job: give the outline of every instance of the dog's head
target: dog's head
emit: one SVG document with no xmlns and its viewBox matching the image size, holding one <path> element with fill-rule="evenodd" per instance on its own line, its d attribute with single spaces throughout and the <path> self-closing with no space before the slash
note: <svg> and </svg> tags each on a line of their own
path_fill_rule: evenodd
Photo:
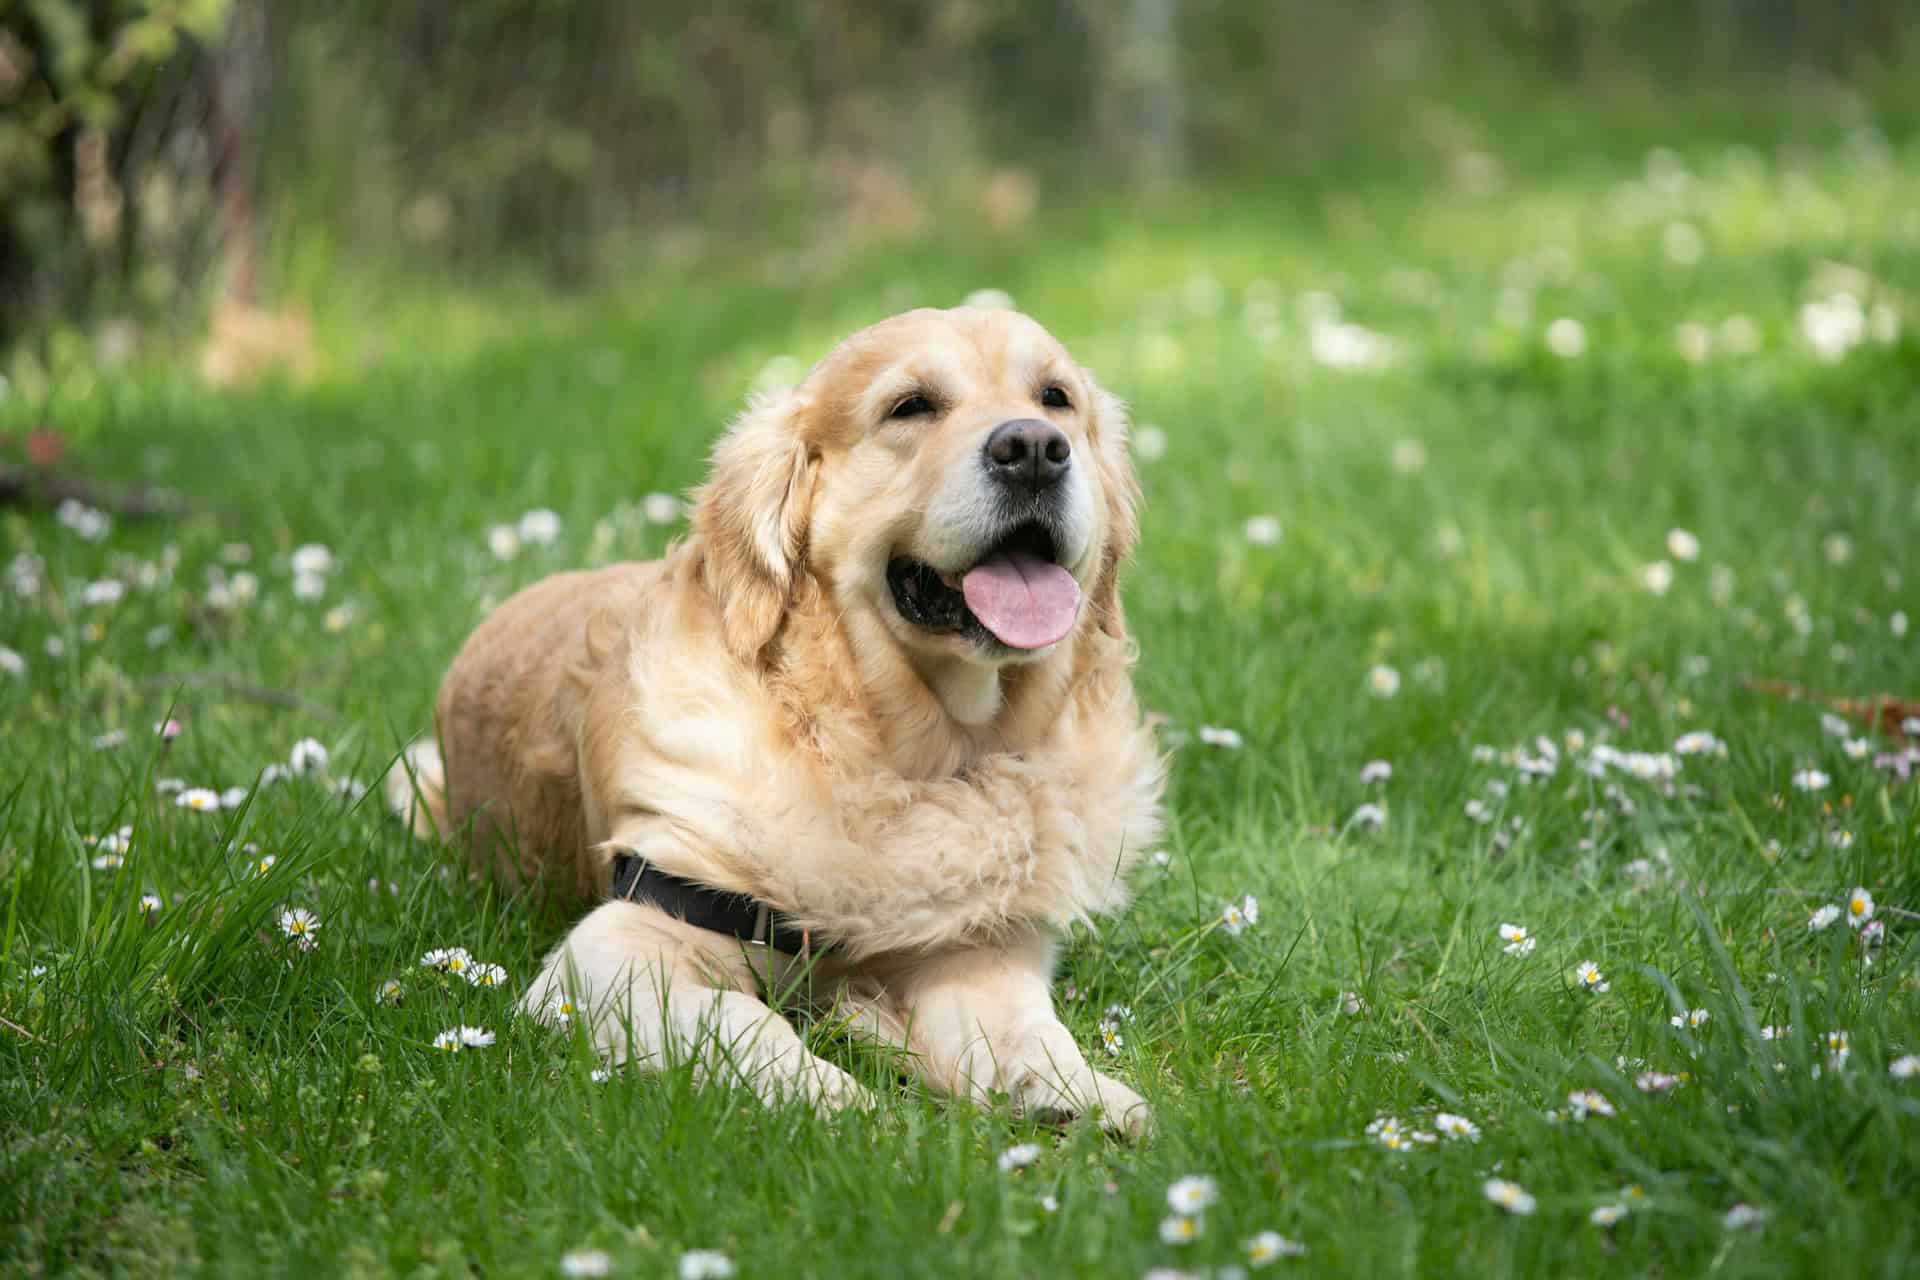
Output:
<svg viewBox="0 0 1920 1280">
<path fill-rule="evenodd" d="M 693 517 L 730 650 L 755 662 L 775 637 L 804 575 L 813 577 L 843 619 L 891 639 L 918 667 L 962 665 L 989 670 L 1048 659 L 1079 627 L 1121 632 L 1116 570 L 1134 542 L 1136 485 L 1129 461 L 1124 410 L 1037 322 L 1013 311 L 966 309 L 913 311 L 879 323 L 840 343 L 795 389 L 754 405 L 720 442 Z"/>
</svg>

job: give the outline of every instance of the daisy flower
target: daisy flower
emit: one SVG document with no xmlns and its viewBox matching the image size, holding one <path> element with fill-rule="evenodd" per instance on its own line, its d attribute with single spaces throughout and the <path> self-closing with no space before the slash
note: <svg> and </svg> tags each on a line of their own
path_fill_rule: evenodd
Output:
<svg viewBox="0 0 1920 1280">
<path fill-rule="evenodd" d="M 1199 1235 L 1201 1228 L 1199 1220 L 1190 1216 L 1174 1215 L 1163 1219 L 1159 1226 L 1159 1237 L 1163 1243 L 1176 1246 L 1190 1243 Z"/>
<path fill-rule="evenodd" d="M 1367 674 L 1367 689 L 1373 696 L 1384 699 L 1389 699 L 1397 695 L 1401 686 L 1401 676 L 1397 669 L 1389 665 L 1375 664 Z"/>
<path fill-rule="evenodd" d="M 734 1275 L 735 1268 L 731 1259 L 724 1253 L 712 1250 L 691 1250 L 682 1254 L 678 1264 L 678 1280 L 726 1280 Z"/>
<path fill-rule="evenodd" d="M 1831 780 L 1827 774 L 1816 769 L 1808 768 L 1797 771 L 1792 775 L 1791 784 L 1796 789 L 1807 792 L 1817 792 L 1823 790 L 1829 785 Z"/>
<path fill-rule="evenodd" d="M 13 677 L 20 677 L 24 675 L 26 670 L 26 662 L 20 653 L 9 647 L 0 644 L 0 670 Z"/>
<path fill-rule="evenodd" d="M 1889 1066 L 1889 1075 L 1896 1080 L 1911 1080 L 1920 1075 L 1920 1054 L 1908 1054 L 1895 1059 Z"/>
<path fill-rule="evenodd" d="M 1612 1117 L 1617 1114 L 1615 1108 L 1605 1096 L 1594 1090 L 1582 1090 L 1572 1092 L 1567 1096 L 1572 1118 L 1578 1121 L 1583 1120 L 1590 1114 L 1602 1117 Z"/>
<path fill-rule="evenodd" d="M 1465 817 L 1474 822 L 1484 824 L 1491 821 L 1493 816 L 1491 809 L 1484 802 L 1477 798 L 1473 798 L 1466 801 L 1464 807 Z"/>
<path fill-rule="evenodd" d="M 221 808 L 228 809 L 240 808 L 246 801 L 249 795 L 247 788 L 235 786 L 222 791 L 219 796 L 219 803 Z"/>
<path fill-rule="evenodd" d="M 1629 1210 L 1627 1205 L 1614 1203 L 1598 1206 L 1589 1213 L 1589 1221 L 1598 1226 L 1612 1226 L 1627 1217 Z"/>
<path fill-rule="evenodd" d="M 462 1048 L 460 1037 L 457 1031 L 450 1030 L 441 1032 L 434 1038 L 433 1047 L 437 1050 L 453 1053 L 457 1053 Z"/>
<path fill-rule="evenodd" d="M 1647 1071 L 1639 1074 L 1635 1081 L 1636 1088 L 1645 1093 L 1664 1093 L 1670 1091 L 1680 1083 L 1679 1076 L 1657 1071 Z"/>
<path fill-rule="evenodd" d="M 326 771 L 331 757 L 326 747 L 313 738 L 304 738 L 295 743 L 289 754 L 288 767 L 293 774 L 306 774 Z"/>
<path fill-rule="evenodd" d="M 1194 1217 L 1218 1201 L 1218 1184 L 1213 1178 L 1201 1175 L 1189 1175 L 1176 1180 L 1168 1189 L 1166 1195 L 1168 1205 L 1176 1214 Z"/>
<path fill-rule="evenodd" d="M 284 935 L 293 941 L 304 950 L 311 950 L 317 944 L 316 935 L 321 926 L 321 920 L 305 906 L 283 909 L 279 917 L 279 926 Z"/>
<path fill-rule="evenodd" d="M 1498 928 L 1498 935 L 1505 943 L 1502 949 L 1508 955 L 1523 956 L 1532 952 L 1537 947 L 1537 939 L 1531 936 L 1527 927 L 1503 922 Z"/>
<path fill-rule="evenodd" d="M 1278 519 L 1270 515 L 1257 515 L 1247 519 L 1242 528 L 1242 535 L 1250 544 L 1258 546 L 1270 546 L 1278 543 L 1282 536 L 1282 526 Z"/>
<path fill-rule="evenodd" d="M 1691 1009 L 1672 1015 L 1669 1020 L 1672 1027 L 1698 1028 L 1710 1019 L 1710 1011 L 1703 1009 Z"/>
<path fill-rule="evenodd" d="M 209 788 L 189 788 L 181 791 L 176 798 L 175 802 L 178 807 L 188 808 L 197 812 L 215 812 L 221 807 L 221 799 L 219 793 Z"/>
<path fill-rule="evenodd" d="M 1855 887 L 1849 896 L 1847 905 L 1848 924 L 1857 930 L 1873 918 L 1875 908 L 1875 903 L 1869 891 L 1863 887 Z"/>
<path fill-rule="evenodd" d="M 1244 1243 L 1243 1248 L 1248 1258 L 1249 1266 L 1256 1268 L 1263 1267 L 1281 1258 L 1293 1258 L 1307 1256 L 1308 1250 L 1306 1245 L 1289 1239 L 1277 1232 L 1269 1230 L 1259 1233 Z"/>
<path fill-rule="evenodd" d="M 1726 745 L 1713 734 L 1704 730 L 1696 730 L 1684 734 L 1675 741 L 1673 748 L 1674 753 L 1681 756 L 1704 755 L 1724 755 L 1728 754 Z"/>
<path fill-rule="evenodd" d="M 1723 1218 L 1723 1227 L 1728 1230 L 1737 1230 L 1762 1226 L 1769 1215 L 1767 1210 L 1758 1209 L 1743 1203 L 1738 1203 L 1726 1212 Z"/>
<path fill-rule="evenodd" d="M 1243 745 L 1242 736 L 1234 729 L 1203 725 L 1198 730 L 1198 738 L 1204 744 L 1232 750 L 1240 749 Z"/>
<path fill-rule="evenodd" d="M 1435 1115 L 1435 1126 L 1439 1133 L 1450 1139 L 1478 1140 L 1480 1133 L 1479 1127 L 1464 1117 L 1448 1113 L 1442 1112 Z"/>
<path fill-rule="evenodd" d="M 289 560 L 289 568 L 295 575 L 321 575 L 332 571 L 336 566 L 336 562 L 329 548 L 320 543 L 308 543 L 300 546 L 291 553 Z"/>
<path fill-rule="evenodd" d="M 517 532 L 523 544 L 543 546 L 552 545 L 558 538 L 561 531 L 561 520 L 558 514 L 549 509 L 541 508 L 524 513 L 518 523 Z"/>
<path fill-rule="evenodd" d="M 1386 782 L 1391 779 L 1393 772 L 1393 765 L 1387 760 L 1374 760 L 1365 764 L 1360 771 L 1359 780 L 1364 785 Z"/>
<path fill-rule="evenodd" d="M 1383 826 L 1387 819 L 1387 810 L 1382 804 L 1368 802 L 1361 804 L 1354 811 L 1346 823 L 1350 827 L 1357 827 L 1363 830 L 1377 830 Z"/>
<path fill-rule="evenodd" d="M 501 965 L 492 963 L 474 964 L 466 973 L 467 980 L 474 986 L 495 987 L 502 985 L 506 982 L 506 971 Z"/>
<path fill-rule="evenodd" d="M 1640 574 L 1641 583 L 1646 590 L 1657 597 L 1664 596 L 1671 588 L 1674 578 L 1673 564 L 1666 560 L 1656 560 L 1641 567 Z"/>
<path fill-rule="evenodd" d="M 1677 527 L 1667 532 L 1666 545 L 1670 555 L 1676 560 L 1689 563 L 1698 559 L 1701 549 L 1699 538 L 1687 530 Z"/>
<path fill-rule="evenodd" d="M 1594 994 L 1604 993 L 1610 990 L 1610 984 L 1604 977 L 1601 971 L 1593 961 L 1587 960 L 1578 965 L 1575 972 L 1576 981 L 1582 989 Z"/>
<path fill-rule="evenodd" d="M 252 865 L 252 874 L 263 876 L 270 872 L 277 862 L 277 855 L 267 854 L 262 856 Z"/>
<path fill-rule="evenodd" d="M 1025 1168 L 1037 1161 L 1043 1152 L 1039 1144 L 1025 1143 L 1006 1148 L 997 1159 L 997 1165 L 1002 1172 L 1010 1172 Z"/>
<path fill-rule="evenodd" d="M 1850 1054 L 1850 1037 L 1847 1031 L 1838 1029 L 1827 1032 L 1826 1042 L 1829 1052 L 1829 1061 L 1831 1066 L 1836 1069 L 1844 1067 Z"/>
<path fill-rule="evenodd" d="M 1532 1214 L 1537 1206 L 1535 1198 L 1514 1182 L 1498 1178 L 1488 1178 L 1483 1185 L 1483 1192 L 1488 1200 L 1510 1213 L 1523 1216 Z"/>
<path fill-rule="evenodd" d="M 1124 1040 L 1119 1031 L 1119 1024 L 1109 1019 L 1104 1019 L 1097 1024 L 1102 1046 L 1110 1056 L 1117 1056 L 1124 1046 Z"/>
<path fill-rule="evenodd" d="M 1770 1025 L 1760 1027 L 1760 1035 L 1763 1041 L 1773 1041 L 1783 1039 L 1791 1032 L 1791 1025 Z"/>
<path fill-rule="evenodd" d="M 104 853 L 91 858 L 91 865 L 93 869 L 101 871 L 119 870 L 125 864 L 125 856 L 119 853 Z"/>
<path fill-rule="evenodd" d="M 1043 1211 L 1050 1214 L 1059 1211 L 1059 1202 L 1057 1197 L 1051 1194 L 1047 1194 L 1040 1197 L 1038 1202 Z"/>
<path fill-rule="evenodd" d="M 463 1046 L 471 1048 L 489 1047 L 495 1043 L 495 1034 L 482 1028 L 462 1025 L 458 1030 L 458 1034 Z"/>
<path fill-rule="evenodd" d="M 1841 908 L 1833 904 L 1824 904 L 1811 915 L 1808 922 L 1809 931 L 1823 931 L 1840 918 L 1842 913 Z"/>
<path fill-rule="evenodd" d="M 1259 914 L 1257 899 L 1252 895 L 1248 895 L 1239 903 L 1228 903 L 1223 909 L 1221 920 L 1228 933 L 1237 936 L 1249 927 L 1257 923 Z"/>
<path fill-rule="evenodd" d="M 159 911 L 163 905 L 161 897 L 157 894 L 149 892 L 141 895 L 138 904 L 138 910 L 142 916 L 151 916 Z"/>
<path fill-rule="evenodd" d="M 395 1005 L 401 1002 L 403 994 L 403 986 L 399 979 L 387 979 L 376 992 L 376 1003 L 386 1005 Z"/>
<path fill-rule="evenodd" d="M 551 1011 L 557 1029 L 564 1030 L 570 1027 L 576 1014 L 576 1008 L 572 1001 L 563 999 Z"/>
<path fill-rule="evenodd" d="M 645 495 L 641 504 L 642 513 L 647 522 L 654 524 L 670 524 L 679 520 L 682 510 L 682 505 L 679 499 L 670 494 L 655 492 Z"/>
<path fill-rule="evenodd" d="M 434 949 L 424 954 L 420 962 L 421 966 L 458 974 L 463 973 L 472 965 L 472 958 L 466 949 L 461 947 Z"/>
<path fill-rule="evenodd" d="M 562 1255 L 559 1265 L 562 1275 L 569 1277 L 602 1277 L 610 1274 L 612 1265 L 610 1256 L 603 1250 L 577 1250 Z"/>
<path fill-rule="evenodd" d="M 598 1084 L 606 1083 L 611 1080 L 612 1071 L 607 1068 L 595 1068 L 590 1073 L 590 1082 Z"/>
</svg>

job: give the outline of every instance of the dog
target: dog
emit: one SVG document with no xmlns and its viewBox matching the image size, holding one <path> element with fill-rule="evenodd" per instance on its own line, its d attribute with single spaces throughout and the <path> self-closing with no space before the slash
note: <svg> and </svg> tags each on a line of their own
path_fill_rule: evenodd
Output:
<svg viewBox="0 0 1920 1280">
<path fill-rule="evenodd" d="M 893 1047 L 932 1089 L 1057 1120 L 1090 1113 L 1119 1135 L 1143 1134 L 1150 1112 L 1136 1091 L 1095 1070 L 1053 1011 L 1050 974 L 1064 927 L 1124 905 L 1127 869 L 1158 837 L 1165 762 L 1136 706 L 1118 578 L 1138 535 L 1126 412 L 1035 320 L 1011 310 L 959 308 L 898 314 L 840 342 L 794 388 L 754 401 L 714 446 L 708 482 L 693 496 L 690 534 L 658 560 L 554 575 L 515 595 L 478 626 L 453 663 L 436 700 L 437 742 L 415 741 L 387 776 L 387 799 L 420 835 L 464 842 L 478 871 L 593 907 L 546 959 L 521 1006 L 548 1023 L 581 1019 L 606 1058 L 646 1066 L 691 1060 L 701 1079 L 732 1078 L 769 1099 L 797 1097 L 827 1109 L 872 1103 L 861 1083 L 813 1054 L 768 1001 L 804 974 L 812 1006 Z"/>
</svg>

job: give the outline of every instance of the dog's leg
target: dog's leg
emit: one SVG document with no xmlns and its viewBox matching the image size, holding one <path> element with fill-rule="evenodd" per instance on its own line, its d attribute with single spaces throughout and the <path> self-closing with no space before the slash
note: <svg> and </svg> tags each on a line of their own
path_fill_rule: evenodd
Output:
<svg viewBox="0 0 1920 1280">
<path fill-rule="evenodd" d="M 1103 1127 L 1125 1137 L 1142 1137 L 1151 1122 L 1147 1103 L 1132 1089 L 1094 1070 L 1053 1010 L 1050 992 L 1051 944 L 1037 941 L 1028 946 L 1002 950 L 986 948 L 944 953 L 919 964 L 889 981 L 907 1021 L 907 1046 L 915 1053 L 918 1072 L 932 1087 L 987 1105 L 996 1091 L 1007 1093 L 1023 1113 L 1068 1117 L 1097 1111 Z"/>
<path fill-rule="evenodd" d="M 871 1105 L 871 1095 L 847 1073 L 808 1052 L 794 1028 L 758 998 L 733 984 L 751 982 L 738 959 L 708 952 L 683 932 L 691 929 L 649 906 L 610 901 L 589 914 L 548 957 L 522 1002 L 524 1010 L 550 1023 L 558 1022 L 569 1004 L 590 1028 L 596 1045 L 609 1060 L 653 1068 L 675 1060 L 691 1060 L 701 1080 L 729 1080 L 746 1085 L 765 1101 L 797 1097 L 826 1108 Z"/>
</svg>

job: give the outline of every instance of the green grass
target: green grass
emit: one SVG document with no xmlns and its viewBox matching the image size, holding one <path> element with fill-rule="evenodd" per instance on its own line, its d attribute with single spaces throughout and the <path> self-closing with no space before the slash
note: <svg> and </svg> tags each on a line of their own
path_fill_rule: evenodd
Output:
<svg viewBox="0 0 1920 1280">
<path fill-rule="evenodd" d="M 60 424 L 94 475 L 177 485 L 191 513 L 85 543 L 43 515 L 6 514 L 4 546 L 44 557 L 41 594 L 0 596 L 0 632 L 28 669 L 0 682 L 0 1204 L 0 1271 L 46 1273 L 551 1274 L 568 1249 L 605 1248 L 621 1274 L 670 1274 L 684 1249 L 719 1248 L 749 1275 L 1124 1275 L 1235 1264 L 1241 1240 L 1270 1227 L 1312 1248 L 1275 1269 L 1334 1275 L 1910 1275 L 1920 1254 L 1920 1082 L 1890 1079 L 1889 1061 L 1920 1049 L 1912 915 L 1920 906 L 1920 788 L 1848 756 L 1811 708 L 1751 693 L 1748 677 L 1918 697 L 1920 600 L 1920 153 L 1833 145 L 1782 162 L 1708 146 L 1684 155 L 1693 180 L 1630 217 L 1619 187 L 1638 165 L 1574 164 L 1477 198 L 1424 189 L 1199 193 L 1167 210 L 1082 212 L 1013 242 L 942 237 L 796 273 L 753 258 L 639 270 L 583 300 L 512 288 L 390 286 L 372 271 L 305 263 L 329 371 L 316 385 L 213 394 L 181 366 L 17 379 L 0 425 Z M 371 783 L 427 718 L 444 664 L 489 605 L 552 569 L 658 553 L 677 527 L 647 524 L 632 504 L 697 483 L 708 443 L 770 357 L 812 358 L 849 328 L 911 304 L 951 304 L 979 286 L 1005 287 L 1166 435 L 1165 456 L 1144 463 L 1145 541 L 1126 585 L 1144 704 L 1170 718 L 1169 865 L 1141 867 L 1131 911 L 1069 941 L 1058 980 L 1063 1015 L 1089 1046 L 1110 1003 L 1132 1006 L 1112 1069 L 1156 1105 L 1157 1135 L 1131 1148 L 1080 1125 L 1055 1134 L 900 1087 L 889 1062 L 814 1030 L 815 1045 L 886 1096 L 875 1114 L 826 1118 L 692 1086 L 684 1074 L 592 1081 L 586 1054 L 509 1010 L 565 922 L 501 895 L 318 777 L 263 788 L 217 816 L 179 810 L 155 781 L 243 788 L 308 735 L 331 748 L 331 777 Z M 1828 263 L 1863 271 L 1903 329 L 1826 362 L 1801 337 L 1798 311 Z M 1564 737 L 1659 753 L 1694 727 L 1720 735 L 1727 757 L 1686 757 L 1675 788 L 1579 770 Z M 1308 357 L 1313 290 L 1396 344 L 1384 371 L 1334 371 Z M 1810 933 L 1808 915 L 1858 884 L 1872 889 L 1888 934 L 1873 964 L 1846 925 Z M 1365 1137 L 1378 1113 L 1428 1128 L 1437 1109 L 1468 1116 L 1483 1135 L 1393 1154 Z M 1168 1183 L 1191 1172 L 1220 1182 L 1196 1243 L 1159 1243 Z M 508 968 L 510 990 L 478 991 L 420 970 L 422 951 L 457 944 Z M 560 544 L 495 561 L 486 531 L 537 506 L 562 514 Z M 205 608 L 207 576 L 232 542 L 249 547 L 259 598 L 232 612 Z M 1540 734 L 1563 745 L 1559 772 L 1531 786 L 1472 747 L 1529 745 Z M 321 602 L 293 599 L 286 557 L 315 541 L 339 558 Z M 1662 597 L 1641 584 L 1677 525 L 1704 544 Z M 283 903 L 319 913 L 318 950 L 290 953 L 274 924 Z M 134 827 L 125 868 L 94 872 L 84 836 Z M 1481 1194 L 1496 1173 L 1539 1198 L 1532 1217 L 1505 1215 Z M 430 1040 L 463 1022 L 498 1032 L 492 1048 L 446 1056 Z M 1542 332 L 1559 315 L 1584 324 L 1585 355 L 1552 355 Z M 1680 266 L 1662 251 L 1669 220 L 1697 228 L 1705 256 Z M 136 581 L 118 606 L 82 606 L 80 583 L 116 575 Z M 1260 922 L 1236 938 L 1217 926 L 1223 903 L 1254 893 Z M 1717 350 L 1697 365 L 1676 352 L 1676 325 L 1709 326 Z M 1629 1183 L 1645 1200 L 1609 1231 L 1587 1217 Z M 1589 1087 L 1613 1100 L 1615 1117 L 1549 1118 Z M 1757 351 L 1729 354 L 1718 339 L 1735 312 L 1757 329 Z M 1531 956 L 1503 955 L 1495 927 L 1512 920 L 1539 937 Z M 1689 1078 L 1667 1097 L 1635 1089 L 1640 1063 Z M 1830 1027 L 1851 1033 L 1849 1062 L 1814 1077 Z M 1612 981 L 1604 996 L 1575 989 L 1574 966 L 1591 958 Z M 1045 1153 L 1011 1175 L 994 1158 L 1029 1139 Z M 1772 1214 L 1758 1230 L 1722 1224 L 1737 1202 Z M 1199 725 L 1236 728 L 1241 750 L 1199 744 Z M 1368 693 L 1376 663 L 1403 675 L 1397 697 Z M 1347 823 L 1364 800 L 1389 809 L 1377 833 Z M 1285 529 L 1270 547 L 1241 534 L 1262 513 Z M 1679 1005 L 1711 1011 L 1698 1032 L 1668 1026 Z M 1809 765 L 1834 778 L 1818 795 L 1789 785 Z M 1358 781 L 1372 758 L 1394 763 L 1386 785 Z M 185 732 L 164 746 L 150 728 L 171 713 Z M 250 877 L 245 841 L 279 860 Z"/>
</svg>

